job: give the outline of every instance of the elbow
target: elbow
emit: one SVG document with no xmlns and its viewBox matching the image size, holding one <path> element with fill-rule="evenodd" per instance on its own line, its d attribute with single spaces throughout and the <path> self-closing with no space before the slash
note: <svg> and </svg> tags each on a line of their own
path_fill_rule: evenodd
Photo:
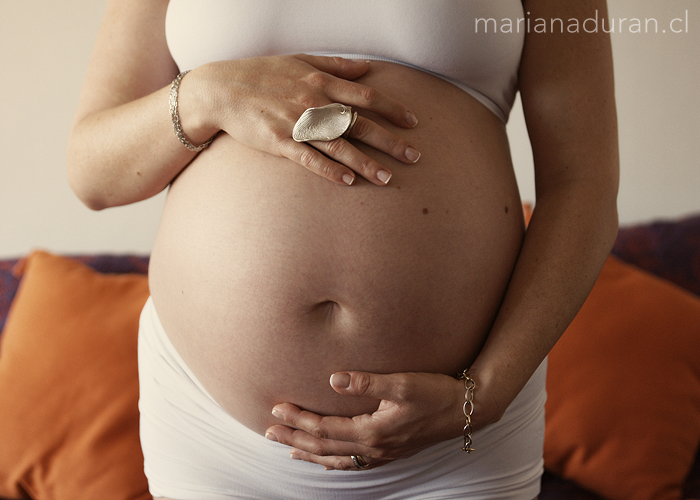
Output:
<svg viewBox="0 0 700 500">
<path fill-rule="evenodd" d="M 619 188 L 619 167 L 617 161 L 611 161 L 604 164 L 609 166 L 605 168 L 604 172 L 596 177 L 583 181 L 578 185 L 582 188 L 578 199 L 582 207 L 588 206 L 587 213 L 594 224 L 592 233 L 593 241 L 598 241 L 601 249 L 607 254 L 611 251 L 616 240 L 619 229 L 618 196 Z"/>
<path fill-rule="evenodd" d="M 69 178 L 69 184 L 74 193 L 83 204 L 90 209 L 96 211 L 100 211 L 111 206 L 106 203 L 98 196 L 88 190 L 83 188 L 75 182 L 72 182 Z"/>
<path fill-rule="evenodd" d="M 91 197 L 86 195 L 82 195 L 75 191 L 75 188 L 74 191 L 78 197 L 83 203 L 86 207 L 94 211 L 99 211 L 109 207 L 110 205 L 104 203 L 96 197 Z"/>
<path fill-rule="evenodd" d="M 104 188 L 104 180 L 94 166 L 96 162 L 85 146 L 87 140 L 80 132 L 77 122 L 70 133 L 67 145 L 66 156 L 66 172 L 68 184 L 73 192 L 81 202 L 91 210 L 99 211 L 110 206 Z"/>
<path fill-rule="evenodd" d="M 603 229 L 604 239 L 609 245 L 608 251 L 612 250 L 614 244 L 619 230 L 618 194 L 619 190 L 619 166 L 606 184 L 605 188 L 601 189 L 604 194 L 601 201 L 602 205 L 601 218 L 601 226 Z"/>
<path fill-rule="evenodd" d="M 71 188 L 74 193 L 83 204 L 90 209 L 96 211 L 102 210 L 111 206 L 95 189 L 90 189 L 90 187 L 85 185 L 88 184 L 78 177 L 68 174 L 68 181 Z"/>
<path fill-rule="evenodd" d="M 67 159 L 67 177 L 68 183 L 71 189 L 80 201 L 90 209 L 97 211 L 108 207 L 109 205 L 92 178 L 86 173 L 86 169 L 82 167 L 80 163 L 69 153 Z"/>
<path fill-rule="evenodd" d="M 615 197 L 611 204 L 610 208 L 605 213 L 603 218 L 604 236 L 604 241 L 608 242 L 608 252 L 611 251 L 617 237 L 619 229 L 619 216 L 617 206 L 617 198 Z"/>
<path fill-rule="evenodd" d="M 610 182 L 608 185 L 603 185 L 597 184 L 583 196 L 579 206 L 584 207 L 589 207 L 584 211 L 588 216 L 588 221 L 590 222 L 588 236 L 590 242 L 595 244 L 601 254 L 607 256 L 612 249 L 616 240 L 619 229 L 619 217 L 617 203 L 617 186 Z"/>
</svg>

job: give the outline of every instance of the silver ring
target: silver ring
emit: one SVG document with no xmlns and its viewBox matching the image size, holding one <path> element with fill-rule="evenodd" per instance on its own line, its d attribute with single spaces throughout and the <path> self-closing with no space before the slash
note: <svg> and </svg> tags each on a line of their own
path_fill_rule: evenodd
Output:
<svg viewBox="0 0 700 500">
<path fill-rule="evenodd" d="M 350 457 L 352 460 L 356 468 L 362 470 L 366 469 L 370 466 L 364 459 L 361 455 L 351 455 Z"/>
<path fill-rule="evenodd" d="M 295 124 L 292 135 L 293 139 L 298 142 L 315 141 L 331 141 L 349 133 L 357 118 L 357 112 L 353 113 L 351 107 L 338 103 L 333 103 L 325 106 L 313 108 L 307 108 Z"/>
</svg>

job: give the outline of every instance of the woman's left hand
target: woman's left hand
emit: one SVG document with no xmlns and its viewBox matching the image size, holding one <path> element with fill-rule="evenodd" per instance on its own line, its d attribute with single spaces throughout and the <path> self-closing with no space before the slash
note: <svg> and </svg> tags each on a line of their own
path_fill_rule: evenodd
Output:
<svg viewBox="0 0 700 500">
<path fill-rule="evenodd" d="M 464 424 L 462 405 L 464 401 L 464 382 L 442 374 L 414 373 L 378 374 L 362 372 L 340 372 L 331 376 L 331 385 L 338 394 L 354 397 L 374 398 L 380 401 L 378 408 L 374 413 L 351 417 L 323 416 L 301 409 L 290 403 L 277 404 L 273 409 L 273 414 L 285 423 L 281 425 L 274 425 L 267 430 L 266 437 L 292 447 L 291 457 L 323 465 L 328 469 L 358 470 L 349 455 L 360 455 L 373 468 L 401 458 L 406 458 L 436 443 L 461 436 Z"/>
</svg>

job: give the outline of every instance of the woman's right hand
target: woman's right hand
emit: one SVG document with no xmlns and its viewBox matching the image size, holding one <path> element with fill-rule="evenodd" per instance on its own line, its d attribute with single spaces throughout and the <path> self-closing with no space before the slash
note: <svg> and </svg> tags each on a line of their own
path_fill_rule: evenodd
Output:
<svg viewBox="0 0 700 500">
<path fill-rule="evenodd" d="M 392 175 L 388 169 L 362 152 L 346 139 L 340 138 L 328 142 L 318 141 L 300 143 L 292 140 L 292 128 L 305 109 L 337 102 L 376 113 L 399 127 L 412 128 L 418 120 L 406 106 L 370 87 L 351 81 L 368 72 L 371 63 L 340 58 L 299 54 L 290 56 L 272 56 L 210 63 L 194 69 L 181 82 L 179 102 L 180 117 L 184 133 L 195 143 L 201 143 L 221 130 L 247 146 L 277 156 L 288 158 L 313 172 L 339 184 L 352 184 L 358 174 L 377 185 L 386 185 Z M 406 164 L 416 163 L 420 154 L 407 141 L 367 118 L 359 116 L 348 138 L 362 142 Z"/>
</svg>

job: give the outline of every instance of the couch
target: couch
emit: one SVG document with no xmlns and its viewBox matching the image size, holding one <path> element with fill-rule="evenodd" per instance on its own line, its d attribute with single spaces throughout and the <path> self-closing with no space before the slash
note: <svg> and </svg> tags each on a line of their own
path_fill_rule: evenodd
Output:
<svg viewBox="0 0 700 500">
<path fill-rule="evenodd" d="M 549 360 L 545 463 L 541 500 L 571 499 L 670 500 L 700 497 L 700 215 L 621 228 L 612 252 L 586 304 L 552 352 Z M 45 500 L 149 500 L 138 439 L 138 387 L 136 377 L 136 333 L 139 311 L 147 296 L 147 256 L 83 255 L 66 257 L 39 251 L 23 258 L 0 261 L 0 497 Z"/>
</svg>

